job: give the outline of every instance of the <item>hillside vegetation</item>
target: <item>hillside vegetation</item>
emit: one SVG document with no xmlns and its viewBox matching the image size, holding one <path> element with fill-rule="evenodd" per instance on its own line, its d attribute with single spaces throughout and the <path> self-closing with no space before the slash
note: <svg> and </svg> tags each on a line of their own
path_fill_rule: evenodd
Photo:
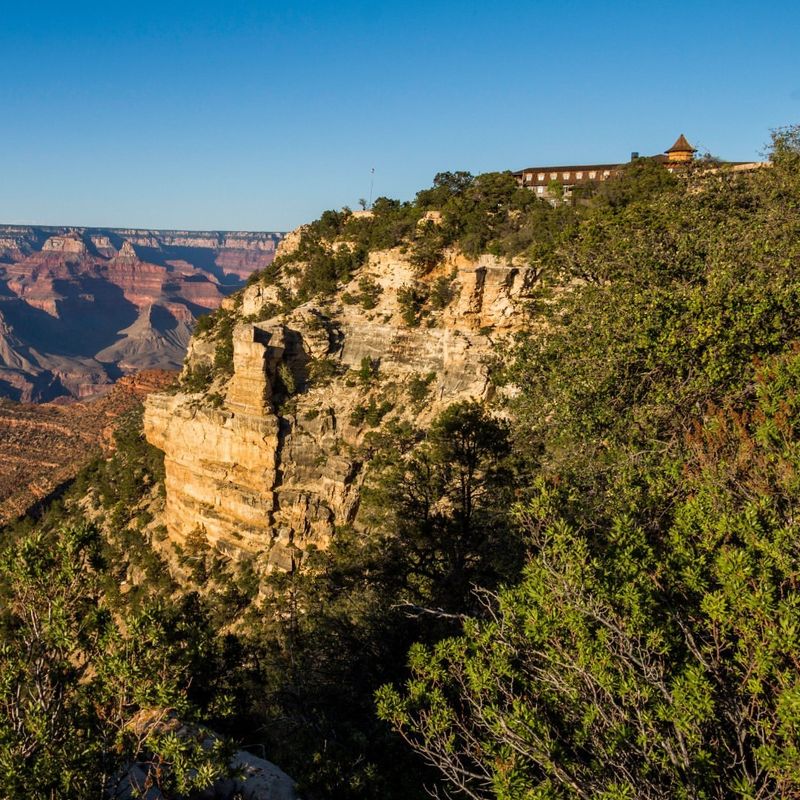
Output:
<svg viewBox="0 0 800 800">
<path fill-rule="evenodd" d="M 800 604 L 798 580 L 798 395 L 800 372 L 800 137 L 795 129 L 777 134 L 771 166 L 741 181 L 721 171 L 682 180 L 647 181 L 644 193 L 635 184 L 648 168 L 634 169 L 586 212 L 573 236 L 563 243 L 553 267 L 578 282 L 547 305 L 547 333 L 522 340 L 507 377 L 521 390 L 514 404 L 517 444 L 533 469 L 515 513 L 516 528 L 526 539 L 528 557 L 520 581 L 496 592 L 482 592 L 484 612 L 465 623 L 463 635 L 411 650 L 412 677 L 402 689 L 382 689 L 381 715 L 468 797 L 649 797 L 789 797 L 800 791 L 798 717 Z"/>
<path fill-rule="evenodd" d="M 769 167 L 742 175 L 701 163 L 680 177 L 641 159 L 579 203 L 550 206 L 518 187 L 509 174 L 443 173 L 410 204 L 380 198 L 371 216 L 331 211 L 303 229 L 296 244 L 250 281 L 273 292 L 269 316 L 336 295 L 378 249 L 404 248 L 419 280 L 407 287 L 408 327 L 435 325 L 448 287 L 436 272 L 447 251 L 493 255 L 536 268 L 536 290 L 512 352 L 497 353 L 492 404 L 458 401 L 422 429 L 379 415 L 363 446 L 369 465 L 358 525 L 339 528 L 329 549 L 312 552 L 300 570 L 261 574 L 251 560 L 233 562 L 198 535 L 174 551 L 159 527 L 163 473 L 159 453 L 143 442 L 137 419 L 119 434 L 117 454 L 84 470 L 67 495 L 42 516 L 5 529 L 0 565 L 3 645 L 0 649 L 0 796 L 98 798 L 118 771 L 136 761 L 167 797 L 191 797 L 226 771 L 225 736 L 264 751 L 298 780 L 303 798 L 551 798 L 774 798 L 800 795 L 800 550 L 795 509 L 800 485 L 800 130 L 776 133 Z M 233 305 L 200 321 L 198 333 L 216 352 L 204 374 L 183 373 L 192 391 L 219 385 L 231 368 L 231 334 L 241 310 Z M 208 724 L 221 738 L 210 751 L 163 720 Z M 365 278 L 350 300 L 368 308 L 378 290 Z M 425 405 L 429 381 L 419 375 L 413 402 Z M 370 361 L 353 380 L 369 386 L 374 370 Z"/>
</svg>

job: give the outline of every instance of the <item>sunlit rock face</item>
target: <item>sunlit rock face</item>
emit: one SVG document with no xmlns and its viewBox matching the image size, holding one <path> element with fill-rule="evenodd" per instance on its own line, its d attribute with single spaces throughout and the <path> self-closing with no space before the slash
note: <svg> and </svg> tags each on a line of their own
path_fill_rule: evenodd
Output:
<svg viewBox="0 0 800 800">
<path fill-rule="evenodd" d="M 235 233 L 0 226 L 0 395 L 23 401 L 42 401 L 61 396 L 86 397 L 102 391 L 121 375 L 145 368 L 179 369 L 182 363 L 196 316 L 214 309 L 253 271 L 271 264 L 281 233 Z"/>
<path fill-rule="evenodd" d="M 489 364 L 497 345 L 523 327 L 523 311 L 534 277 L 531 268 L 488 257 L 472 260 L 454 252 L 425 280 L 431 283 L 444 275 L 451 281 L 451 296 L 445 305 L 415 327 L 404 323 L 398 291 L 418 279 L 403 253 L 396 250 L 373 253 L 351 283 L 323 302 L 311 301 L 285 315 L 253 322 L 275 303 L 276 286 L 248 286 L 237 304 L 226 302 L 239 319 L 233 333 L 233 376 L 216 382 L 204 393 L 154 394 L 146 402 L 145 431 L 148 440 L 166 453 L 166 523 L 171 538 L 179 543 L 198 530 L 205 534 L 211 544 L 231 554 L 256 554 L 268 569 L 292 570 L 311 548 L 326 548 L 337 526 L 356 523 L 365 464 L 364 436 L 392 419 L 424 425 L 452 402 L 468 398 L 483 399 L 490 395 Z M 214 342 L 197 336 L 190 345 L 186 369 L 190 371 L 214 361 Z M 372 308 L 351 300 L 365 274 L 380 288 Z M 408 387 L 423 378 L 429 383 L 424 402 L 411 402 Z M 358 375 L 365 363 L 374 365 L 375 377 L 367 382 Z M 363 416 L 371 401 L 382 417 L 378 423 Z M 287 400 L 286 382 L 294 388 Z"/>
</svg>

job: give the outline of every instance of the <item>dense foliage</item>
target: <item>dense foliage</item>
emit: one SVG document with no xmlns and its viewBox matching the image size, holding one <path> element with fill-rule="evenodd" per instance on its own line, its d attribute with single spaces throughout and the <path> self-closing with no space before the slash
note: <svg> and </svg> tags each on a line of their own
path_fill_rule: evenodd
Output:
<svg viewBox="0 0 800 800">
<path fill-rule="evenodd" d="M 265 753 L 298 780 L 304 798 L 421 798 L 433 794 L 479 798 L 768 798 L 800 795 L 800 553 L 796 517 L 800 460 L 800 131 L 777 132 L 770 168 L 740 175 L 704 162 L 677 176 L 642 158 L 588 197 L 551 206 L 516 185 L 510 174 L 442 173 L 410 203 L 378 199 L 369 215 L 329 211 L 305 229 L 296 248 L 253 279 L 275 287 L 279 312 L 314 297 L 323 301 L 356 274 L 359 292 L 342 300 L 373 308 L 381 290 L 362 269 L 371 249 L 404 248 L 420 274 L 399 298 L 409 326 L 450 300 L 452 276 L 429 274 L 449 247 L 524 260 L 538 271 L 531 326 L 495 380 L 508 384 L 506 415 L 469 401 L 450 406 L 425 430 L 387 420 L 391 402 L 379 396 L 379 364 L 368 358 L 346 377 L 366 390 L 354 420 L 371 428 L 357 457 L 370 465 L 355 526 L 338 530 L 328 551 L 311 553 L 301 570 L 262 577 L 251 559 L 234 563 L 196 531 L 167 566 L 154 517 L 163 478 L 162 458 L 143 439 L 135 415 L 119 433 L 114 457 L 90 466 L 42 518 L 7 528 L 0 556 L 0 703 L 0 795 L 11 797 L 89 797 L 131 764 L 154 765 L 166 797 L 188 796 L 224 769 L 225 757 L 176 732 L 176 721 L 198 720 Z M 185 377 L 185 388 L 201 390 L 230 369 L 230 340 L 237 312 L 224 309 L 197 323 L 200 335 L 213 341 L 214 365 Z M 413 375 L 407 388 L 412 408 L 426 404 L 434 375 Z M 311 382 L 321 385 L 339 375 L 336 363 L 320 358 L 308 368 Z M 287 369 L 281 379 L 286 397 L 303 391 Z"/>
<path fill-rule="evenodd" d="M 219 709 L 223 696 L 189 688 L 217 647 L 190 597 L 173 603 L 174 584 L 140 531 L 148 519 L 142 502 L 163 475 L 162 456 L 141 437 L 141 412 L 134 412 L 117 433 L 117 450 L 110 460 L 97 462 L 84 469 L 65 499 L 52 505 L 36 526 L 28 519 L 6 529 L 0 555 L 0 796 L 11 798 L 97 798 L 126 786 L 144 793 L 151 787 L 172 798 L 188 797 L 228 773 L 228 755 L 223 739 L 210 739 L 200 726 L 187 733 L 186 724 L 209 720 Z M 90 486 L 113 523 L 109 533 L 87 521 L 72 502 L 84 496 Z M 132 572 L 143 576 L 123 595 L 120 582 Z"/>
<path fill-rule="evenodd" d="M 800 305 L 800 135 L 792 129 L 777 134 L 771 167 L 742 179 L 723 170 L 655 181 L 652 166 L 638 166 L 590 207 L 553 266 L 562 277 L 578 281 L 571 290 L 543 296 L 547 332 L 522 341 L 509 376 L 522 390 L 516 404 L 518 446 L 534 457 L 537 475 L 531 495 L 515 512 L 531 553 L 519 584 L 484 595 L 485 614 L 465 624 L 463 635 L 411 651 L 413 676 L 403 691 L 383 688 L 380 712 L 467 797 L 568 797 L 784 797 L 798 794 L 800 598 L 796 505 L 799 443 L 797 423 Z"/>
<path fill-rule="evenodd" d="M 470 580 L 493 586 L 519 568 L 520 551 L 502 547 L 507 528 L 502 510 L 494 508 L 492 498 L 508 492 L 502 485 L 508 458 L 507 429 L 472 402 L 447 408 L 428 432 L 391 425 L 370 434 L 365 457 L 373 458 L 375 467 L 363 499 L 364 529 L 340 529 L 328 551 L 314 553 L 303 571 L 272 577 L 270 597 L 248 619 L 251 633 L 244 638 L 262 668 L 257 680 L 262 681 L 250 725 L 257 725 L 272 757 L 300 781 L 303 796 L 326 798 L 424 798 L 423 782 L 436 780 L 376 716 L 373 695 L 382 682 L 399 679 L 405 672 L 405 653 L 419 637 L 431 642 L 453 632 L 460 613 L 471 605 Z"/>
<path fill-rule="evenodd" d="M 285 311 L 313 297 L 328 297 L 364 264 L 370 251 L 398 248 L 408 253 L 412 264 L 422 276 L 439 264 L 447 248 L 457 248 L 472 257 L 487 252 L 500 256 L 520 256 L 537 263 L 548 256 L 574 230 L 580 211 L 572 204 L 551 205 L 519 186 L 510 172 L 478 175 L 458 172 L 437 174 L 431 188 L 418 193 L 414 201 L 402 202 L 383 197 L 378 198 L 367 214 L 353 214 L 348 210 L 325 212 L 320 219 L 302 228 L 296 249 L 281 255 L 265 270 L 251 277 L 250 281 L 280 286 Z M 360 287 L 362 296 L 371 297 L 375 289 L 366 284 Z M 298 279 L 293 292 L 286 288 L 286 277 Z M 200 324 L 199 330 L 212 330 L 213 318 Z"/>
</svg>

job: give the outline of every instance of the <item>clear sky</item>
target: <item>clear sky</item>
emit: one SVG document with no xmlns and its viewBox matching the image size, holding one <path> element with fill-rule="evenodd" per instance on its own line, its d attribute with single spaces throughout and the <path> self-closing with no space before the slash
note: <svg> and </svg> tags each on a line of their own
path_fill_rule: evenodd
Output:
<svg viewBox="0 0 800 800">
<path fill-rule="evenodd" d="M 0 222 L 208 229 L 282 230 L 367 196 L 373 166 L 375 194 L 411 199 L 438 171 L 464 169 L 477 173 L 540 164 L 612 162 L 665 150 L 682 131 L 697 147 L 732 161 L 759 158 L 774 127 L 800 122 L 800 4 L 796 0 L 691 2 L 551 0 L 477 2 L 437 0 L 262 2 L 223 1 L 49 2 L 0 0 Z"/>
</svg>

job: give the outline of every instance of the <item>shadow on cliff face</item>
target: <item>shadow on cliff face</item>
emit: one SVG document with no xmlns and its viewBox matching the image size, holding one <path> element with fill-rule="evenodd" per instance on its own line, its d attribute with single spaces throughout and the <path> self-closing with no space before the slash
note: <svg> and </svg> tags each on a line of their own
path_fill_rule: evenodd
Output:
<svg viewBox="0 0 800 800">
<path fill-rule="evenodd" d="M 138 258 L 143 262 L 169 268 L 167 258 L 161 248 L 145 246 L 137 243 L 134 247 Z"/>
<path fill-rule="evenodd" d="M 118 251 L 120 250 L 125 240 L 122 236 L 113 230 L 103 229 L 98 229 L 91 232 L 106 236 L 113 247 Z"/>
<path fill-rule="evenodd" d="M 58 376 L 47 370 L 32 380 L 31 399 L 36 402 L 46 402 L 70 394 Z"/>
<path fill-rule="evenodd" d="M 207 248 L 177 246 L 171 245 L 163 248 L 170 260 L 183 260 L 207 272 L 215 277 L 221 285 L 241 287 L 242 279 L 234 274 L 226 274 L 223 269 L 216 263 L 217 251 Z"/>
<path fill-rule="evenodd" d="M 0 378 L 0 399 L 7 398 L 16 402 L 26 403 L 31 402 L 37 403 L 48 402 L 60 397 L 69 396 L 70 393 L 56 374 L 49 370 L 46 370 L 35 376 L 29 376 L 18 375 L 19 381 L 13 382 Z"/>
<path fill-rule="evenodd" d="M 125 299 L 122 289 L 101 279 L 85 277 L 79 282 L 54 282 L 54 288 L 62 297 L 57 303 L 59 317 L 54 317 L 23 302 L 11 302 L 4 306 L 4 312 L 18 337 L 35 349 L 56 355 L 90 357 L 119 339 L 118 332 L 134 322 L 138 315 L 136 306 Z"/>
<path fill-rule="evenodd" d="M 183 261 L 198 269 L 203 271 L 216 278 L 220 285 L 226 287 L 241 288 L 242 280 L 237 274 L 227 273 L 216 262 L 218 252 L 211 248 L 170 245 L 163 245 L 157 248 L 136 244 L 136 253 L 142 261 L 171 269 L 174 267 L 170 262 Z"/>
<path fill-rule="evenodd" d="M 59 306 L 65 330 L 69 338 L 70 352 L 81 356 L 92 356 L 100 350 L 114 343 L 120 338 L 119 331 L 133 323 L 138 318 L 138 308 L 125 298 L 123 289 L 103 279 L 85 278 L 79 285 L 71 284 L 64 291 L 65 298 Z"/>
<path fill-rule="evenodd" d="M 307 387 L 309 379 L 308 366 L 310 361 L 310 357 L 303 346 L 303 340 L 302 335 L 299 331 L 286 328 L 284 330 L 285 354 L 285 362 L 291 373 L 297 387 L 302 390 Z"/>
<path fill-rule="evenodd" d="M 27 357 L 28 348 L 45 351 L 53 344 L 59 342 L 64 336 L 63 323 L 44 311 L 29 305 L 17 297 L 3 304 L 3 315 L 7 322 L 13 329 L 15 336 L 25 342 L 24 353 Z"/>
<path fill-rule="evenodd" d="M 22 390 L 20 387 L 0 378 L 0 397 L 9 399 L 18 402 L 22 399 Z"/>
<path fill-rule="evenodd" d="M 152 326 L 157 330 L 163 332 L 170 331 L 178 327 L 178 321 L 173 314 L 163 307 L 159 305 L 153 305 L 150 310 L 150 321 Z"/>
<path fill-rule="evenodd" d="M 199 317 L 210 313 L 210 309 L 206 307 L 191 302 L 185 299 L 176 300 L 174 301 L 186 307 L 191 313 L 195 320 Z"/>
</svg>

